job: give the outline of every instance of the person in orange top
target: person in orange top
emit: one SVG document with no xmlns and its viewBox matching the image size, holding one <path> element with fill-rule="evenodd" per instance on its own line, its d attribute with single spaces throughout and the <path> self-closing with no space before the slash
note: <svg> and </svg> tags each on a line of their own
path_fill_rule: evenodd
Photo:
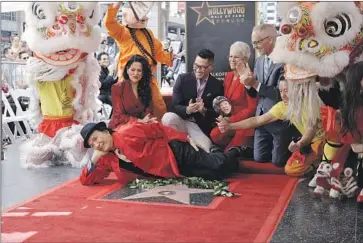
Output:
<svg viewBox="0 0 363 243">
<path fill-rule="evenodd" d="M 256 110 L 257 100 L 248 95 L 243 84 L 243 79 L 250 70 L 247 66 L 247 63 L 251 53 L 250 48 L 246 43 L 238 41 L 232 44 L 230 48 L 230 52 L 228 57 L 230 66 L 232 71 L 227 73 L 224 80 L 224 96 L 230 101 L 232 108 L 231 116 L 227 118 L 231 122 L 236 122 L 254 116 Z M 243 145 L 245 146 L 253 144 L 254 129 L 244 129 L 236 131 L 231 130 L 225 133 L 221 133 L 218 127 L 215 127 L 210 134 L 212 141 L 219 146 L 227 149 L 233 146 L 238 146 Z"/>
<path fill-rule="evenodd" d="M 157 62 L 171 66 L 172 67 L 173 53 L 171 52 L 164 51 L 162 43 L 156 39 L 151 30 L 145 28 L 147 24 L 148 19 L 146 16 L 135 23 L 131 23 L 133 13 L 127 6 L 123 5 L 123 16 L 122 20 L 126 25 L 118 23 L 116 16 L 121 4 L 122 3 L 118 2 L 109 6 L 105 16 L 104 23 L 110 36 L 115 39 L 116 42 L 120 49 L 118 61 L 116 68 L 120 83 L 122 80 L 122 73 L 126 63 L 132 55 L 138 54 L 146 58 L 151 66 L 153 72 L 156 72 Z M 166 114 L 166 105 L 160 92 L 159 87 L 155 78 L 153 78 L 151 86 L 152 94 L 152 102 L 156 116 L 161 118 L 165 112 Z"/>
<path fill-rule="evenodd" d="M 150 67 L 146 59 L 139 55 L 133 55 L 126 64 L 126 66 L 123 72 L 123 77 L 124 81 L 116 84 L 112 86 L 111 94 L 113 106 L 113 113 L 109 125 L 110 128 L 114 129 L 119 126 L 128 123 L 136 122 L 141 120 L 148 121 L 156 120 L 156 117 L 153 117 L 153 108 L 151 102 L 152 97 L 151 94 L 151 83 L 152 75 Z"/>
</svg>

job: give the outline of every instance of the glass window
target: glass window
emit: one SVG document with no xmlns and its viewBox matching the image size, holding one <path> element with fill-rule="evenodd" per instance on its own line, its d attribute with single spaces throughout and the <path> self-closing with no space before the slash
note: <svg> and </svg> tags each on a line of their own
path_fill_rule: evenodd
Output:
<svg viewBox="0 0 363 243">
<path fill-rule="evenodd" d="M 4 12 L 6 13 L 1 13 L 1 20 L 16 21 L 17 21 L 16 12 Z"/>
<path fill-rule="evenodd" d="M 161 23 L 163 32 L 160 39 L 164 45 L 164 48 L 169 51 L 172 51 L 178 57 L 174 60 L 173 67 L 169 67 L 165 65 L 161 65 L 161 80 L 159 80 L 159 84 L 163 92 L 172 92 L 172 88 L 179 74 L 186 72 L 185 61 L 185 45 L 184 41 L 185 31 L 185 12 L 186 2 L 161 2 L 162 15 L 161 19 Z"/>
</svg>

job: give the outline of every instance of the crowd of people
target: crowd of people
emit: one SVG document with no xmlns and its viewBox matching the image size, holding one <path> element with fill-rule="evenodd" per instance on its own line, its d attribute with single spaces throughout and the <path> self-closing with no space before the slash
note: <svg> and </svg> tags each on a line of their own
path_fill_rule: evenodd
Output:
<svg viewBox="0 0 363 243">
<path fill-rule="evenodd" d="M 198 176 L 209 179 L 221 179 L 239 171 L 239 160 L 253 160 L 260 163 L 271 163 L 284 169 L 288 176 L 312 176 L 321 162 L 331 163 L 343 143 L 351 143 L 353 153 L 363 153 L 361 111 L 363 106 L 362 95 L 363 85 L 362 62 L 351 65 L 347 73 L 345 89 L 340 89 L 339 84 L 335 82 L 330 88 L 322 90 L 315 87 L 315 82 L 324 82 L 322 78 L 316 73 L 304 70 L 297 76 L 289 64 L 273 62 L 271 55 L 276 48 L 278 34 L 274 25 L 266 24 L 257 25 L 253 28 L 251 39 L 252 46 L 259 55 L 252 70 L 248 64 L 252 51 L 247 43 L 236 41 L 230 47 L 228 58 L 230 69 L 222 83 L 210 74 L 213 70 L 215 57 L 213 50 L 205 49 L 200 50 L 193 61 L 193 70 L 179 75 L 174 83 L 171 103 L 168 109 L 154 75 L 158 63 L 169 66 L 179 57 L 169 48 L 165 48 L 146 26 L 148 20 L 147 15 L 132 24 L 120 24 L 115 17 L 122 3 L 115 3 L 110 5 L 104 18 L 104 23 L 109 35 L 119 48 L 106 48 L 105 44 L 111 41 L 103 37 L 100 49 L 96 56 L 101 69 L 99 77 L 101 84 L 99 98 L 103 103 L 111 105 L 113 109 L 109 123 L 87 123 L 81 131 L 85 148 L 92 148 L 94 153 L 87 166 L 83 168 L 81 178 L 83 184 L 98 183 L 113 170 L 121 181 L 127 180 L 128 171 L 138 175 L 159 177 Z M 123 16 L 123 23 L 130 21 L 127 16 Z M 343 135 L 330 136 L 334 133 L 338 134 L 343 131 Z M 328 122 L 327 113 L 331 114 Z"/>
<path fill-rule="evenodd" d="M 250 160 L 266 163 L 271 162 L 278 167 L 284 167 L 287 175 L 294 176 L 312 176 L 321 161 L 332 161 L 331 155 L 323 148 L 327 140 L 320 117 L 312 125 L 306 118 L 306 110 L 302 107 L 303 121 L 288 118 L 289 96 L 294 95 L 289 89 L 290 83 L 294 78 L 285 73 L 284 64 L 274 63 L 269 57 L 276 43 L 277 31 L 273 25 L 263 24 L 254 28 L 251 36 L 253 46 L 260 55 L 256 61 L 254 71 L 249 68 L 248 63 L 251 53 L 249 46 L 245 43 L 238 41 L 231 45 L 229 56 L 230 72 L 228 72 L 223 83 L 209 74 L 213 71 L 214 54 L 211 50 L 203 49 L 198 53 L 193 66 L 193 71 L 179 75 L 173 88 L 172 100 L 170 110 L 161 116 L 155 114 L 151 89 L 152 72 L 145 58 L 136 54 L 129 58 L 122 75 L 124 81 L 112 86 L 114 111 L 108 129 L 105 124 L 90 124 L 84 130 L 85 145 L 93 148 L 96 152 L 88 167 L 83 170 L 81 181 L 85 184 L 92 184 L 107 176 L 111 167 L 120 180 L 124 181 L 128 178 L 118 172 L 130 171 L 140 175 L 164 177 L 197 175 L 210 179 L 222 178 L 239 171 L 235 159 Z M 362 77 L 358 72 L 360 63 L 352 66 L 347 80 L 348 86 L 344 93 L 340 93 L 340 89 L 334 85 L 328 90 L 316 90 L 317 105 L 319 110 L 322 106 L 337 107 L 337 100 L 343 99 L 338 105 L 345 103 L 353 83 L 356 87 L 356 98 L 360 99 L 363 88 Z M 221 110 L 226 109 L 222 105 L 223 100 L 229 107 L 224 115 L 218 114 L 216 108 L 216 99 Z M 223 158 L 225 162 L 216 163 L 213 156 Z M 208 165 L 200 164 L 200 157 L 209 161 Z M 304 77 L 318 81 L 316 74 Z M 166 149 L 157 153 L 156 146 Z M 359 152 L 360 144 L 355 146 L 354 151 Z M 194 150 L 195 155 L 189 150 L 194 147 L 199 151 Z M 186 159 L 190 161 L 189 165 L 185 168 Z M 339 93 L 335 99 L 330 98 L 337 94 L 337 88 Z M 225 163 L 231 166 L 224 170 Z M 342 109 L 343 115 L 348 112 Z"/>
</svg>

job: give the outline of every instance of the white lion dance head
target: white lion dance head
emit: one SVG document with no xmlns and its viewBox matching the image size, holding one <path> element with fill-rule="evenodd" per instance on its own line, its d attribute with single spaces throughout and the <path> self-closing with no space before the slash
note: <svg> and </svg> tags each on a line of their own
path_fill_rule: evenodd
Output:
<svg viewBox="0 0 363 243">
<path fill-rule="evenodd" d="M 93 54 L 98 48 L 101 37 L 101 32 L 98 23 L 100 19 L 99 5 L 95 2 L 30 2 L 25 12 L 27 26 L 23 36 L 29 47 L 34 53 L 34 57 L 29 60 L 27 66 L 27 79 L 32 92 L 30 107 L 34 125 L 39 125 L 38 130 L 42 137 L 34 142 L 32 150 L 28 158 L 35 158 L 40 157 L 49 158 L 51 153 L 64 156 L 73 163 L 79 162 L 80 155 L 84 154 L 84 151 L 76 151 L 77 144 L 80 144 L 79 125 L 91 121 L 97 121 L 101 102 L 97 99 L 100 85 L 99 79 L 100 67 Z M 64 147 L 65 141 L 71 141 L 75 143 L 69 148 Z M 43 161 L 32 162 L 38 164 Z M 69 151 L 73 151 L 70 155 Z"/>
<path fill-rule="evenodd" d="M 99 45 L 101 36 L 100 27 L 96 24 L 100 21 L 99 5 L 95 2 L 31 2 L 26 12 L 26 21 L 27 27 L 24 35 L 29 47 L 36 55 L 47 63 L 58 66 L 68 65 L 77 62 L 85 54 L 95 52 Z"/>
<path fill-rule="evenodd" d="M 340 81 L 340 76 L 350 64 L 363 59 L 363 2 L 278 2 L 278 15 L 282 18 L 280 31 L 283 35 L 277 39 L 276 45 L 270 57 L 274 62 L 285 63 L 285 76 L 288 80 L 289 84 L 289 90 L 295 93 L 289 97 L 289 114 L 301 120 L 302 113 L 296 113 L 296 107 L 303 105 L 319 105 L 323 104 L 317 96 L 316 76 L 321 80 L 327 80 L 327 79 Z M 309 120 L 315 120 L 320 114 L 318 109 L 314 112 L 308 112 Z M 309 73 L 308 77 L 305 73 Z"/>
<path fill-rule="evenodd" d="M 350 64 L 363 59 L 363 2 L 280 2 L 278 5 L 278 13 L 282 18 L 280 31 L 284 35 L 279 38 L 272 58 L 277 62 L 287 63 L 313 71 L 320 77 L 333 77 L 339 74 Z"/>
</svg>

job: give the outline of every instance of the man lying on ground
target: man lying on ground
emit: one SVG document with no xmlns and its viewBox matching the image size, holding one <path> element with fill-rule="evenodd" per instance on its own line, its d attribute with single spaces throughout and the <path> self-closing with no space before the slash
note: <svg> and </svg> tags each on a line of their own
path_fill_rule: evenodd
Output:
<svg viewBox="0 0 363 243">
<path fill-rule="evenodd" d="M 87 123 L 80 132 L 84 140 L 84 147 L 91 148 L 95 150 L 93 157 L 87 167 L 83 168 L 80 178 L 81 183 L 86 185 L 98 183 L 108 176 L 112 170 L 116 175 L 120 182 L 124 183 L 130 180 L 135 179 L 135 175 L 160 177 L 162 178 L 185 177 L 200 177 L 211 180 L 219 180 L 229 176 L 233 173 L 238 172 L 239 164 L 238 158 L 243 157 L 250 157 L 253 151 L 249 148 L 241 147 L 233 147 L 228 151 L 223 153 L 219 152 L 210 154 L 198 148 L 198 145 L 184 133 L 179 132 L 158 122 L 139 122 L 123 126 L 114 130 L 108 128 L 105 123 Z"/>
</svg>

